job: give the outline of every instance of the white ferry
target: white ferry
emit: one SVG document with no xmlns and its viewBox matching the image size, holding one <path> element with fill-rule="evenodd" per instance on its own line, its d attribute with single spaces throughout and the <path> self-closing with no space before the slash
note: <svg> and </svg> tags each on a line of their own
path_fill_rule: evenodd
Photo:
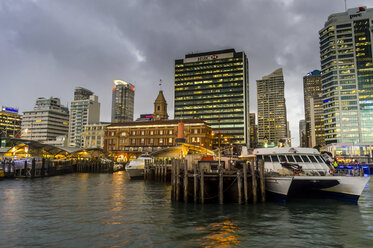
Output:
<svg viewBox="0 0 373 248">
<path fill-rule="evenodd" d="M 263 159 L 266 179 L 266 191 L 276 197 L 283 201 L 290 197 L 295 196 L 311 194 L 321 194 L 326 196 L 350 201 L 357 202 L 365 186 L 369 182 L 369 177 L 362 176 L 362 174 L 356 171 L 348 175 L 335 175 L 333 166 L 328 166 L 322 158 L 318 150 L 310 148 L 295 148 L 285 147 L 283 148 L 268 148 L 254 149 L 253 153 L 258 161 Z"/>
<path fill-rule="evenodd" d="M 152 161 L 152 158 L 150 157 L 142 156 L 138 158 L 129 162 L 126 166 L 125 169 L 130 179 L 142 179 L 144 178 L 144 174 L 145 162 L 148 160 Z"/>
</svg>

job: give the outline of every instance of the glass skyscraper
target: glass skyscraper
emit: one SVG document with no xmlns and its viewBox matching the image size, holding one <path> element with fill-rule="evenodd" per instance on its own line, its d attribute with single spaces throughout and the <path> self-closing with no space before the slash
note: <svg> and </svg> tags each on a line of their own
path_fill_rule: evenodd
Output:
<svg viewBox="0 0 373 248">
<path fill-rule="evenodd" d="M 319 30 L 320 46 L 320 51 L 322 74 L 322 81 L 325 134 L 326 144 L 337 143 L 346 143 L 351 142 L 356 143 L 369 142 L 373 142 L 373 71 L 372 48 L 373 10 L 365 7 L 360 7 L 349 9 L 345 12 L 330 15 L 323 29 Z"/>
<path fill-rule="evenodd" d="M 134 117 L 134 95 L 135 90 L 134 85 L 121 80 L 114 80 L 115 87 L 113 88 L 112 97 L 112 106 L 111 123 L 118 123 L 128 121 L 133 121 Z"/>
<path fill-rule="evenodd" d="M 175 60 L 175 119 L 201 119 L 211 126 L 215 133 L 221 135 L 222 143 L 227 142 L 235 144 L 249 145 L 249 93 L 248 70 L 248 61 L 244 52 L 237 52 L 233 49 L 214 51 L 204 53 L 190 54 L 186 55 L 184 59 Z M 215 138 L 215 146 L 219 140 Z"/>
</svg>

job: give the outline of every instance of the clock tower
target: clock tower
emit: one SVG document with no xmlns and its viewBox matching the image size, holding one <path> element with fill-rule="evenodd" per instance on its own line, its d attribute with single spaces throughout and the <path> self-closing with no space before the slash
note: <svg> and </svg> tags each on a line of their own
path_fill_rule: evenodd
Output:
<svg viewBox="0 0 373 248">
<path fill-rule="evenodd" d="M 160 90 L 158 95 L 154 103 L 154 117 L 153 115 L 154 120 L 166 120 L 168 119 L 167 108 L 167 103 L 163 94 L 163 92 L 164 91 Z"/>
</svg>

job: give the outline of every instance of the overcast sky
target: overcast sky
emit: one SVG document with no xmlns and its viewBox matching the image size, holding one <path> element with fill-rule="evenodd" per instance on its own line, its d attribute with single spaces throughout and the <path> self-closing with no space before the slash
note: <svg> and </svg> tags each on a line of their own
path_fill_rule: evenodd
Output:
<svg viewBox="0 0 373 248">
<path fill-rule="evenodd" d="M 71 102 L 75 86 L 81 86 L 90 89 L 98 96 L 101 103 L 101 121 L 110 121 L 111 109 L 111 94 L 114 79 L 121 79 L 135 84 L 135 118 L 144 113 L 152 113 L 153 104 L 159 89 L 159 79 L 163 80 L 163 88 L 168 105 L 169 114 L 173 119 L 173 88 L 174 60 L 184 58 L 185 54 L 231 48 L 245 52 L 249 59 L 250 91 L 250 111 L 256 113 L 256 80 L 280 67 L 284 70 L 288 118 L 293 138 L 293 145 L 299 145 L 298 124 L 300 119 L 304 119 L 303 92 L 302 79 L 307 72 L 320 68 L 318 34 L 330 14 L 344 11 L 344 0 L 201 0 L 58 0 L 0 0 L 0 105 L 17 107 L 22 111 L 32 110 L 37 97 L 59 97 L 64 105 Z M 373 0 L 349 0 L 346 8 L 361 6 L 373 7 Z"/>
</svg>

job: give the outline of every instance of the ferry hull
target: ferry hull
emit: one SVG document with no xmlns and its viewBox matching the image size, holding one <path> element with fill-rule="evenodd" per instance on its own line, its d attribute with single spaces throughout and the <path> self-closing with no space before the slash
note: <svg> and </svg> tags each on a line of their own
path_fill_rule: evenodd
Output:
<svg viewBox="0 0 373 248">
<path fill-rule="evenodd" d="M 130 178 L 131 179 L 144 179 L 144 169 L 135 169 L 127 168 L 126 171 L 128 175 Z"/>
<path fill-rule="evenodd" d="M 269 197 L 274 199 L 274 200 L 283 202 L 286 201 L 289 189 L 291 185 L 293 178 L 291 177 L 266 177 L 266 183 L 265 181 L 266 186 L 266 190 L 268 194 Z"/>
</svg>

